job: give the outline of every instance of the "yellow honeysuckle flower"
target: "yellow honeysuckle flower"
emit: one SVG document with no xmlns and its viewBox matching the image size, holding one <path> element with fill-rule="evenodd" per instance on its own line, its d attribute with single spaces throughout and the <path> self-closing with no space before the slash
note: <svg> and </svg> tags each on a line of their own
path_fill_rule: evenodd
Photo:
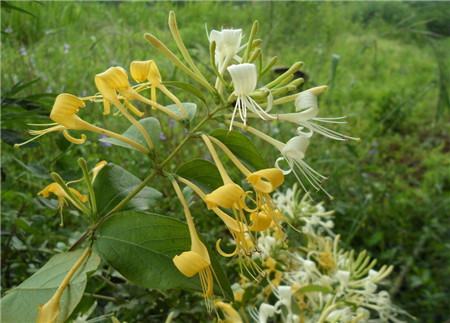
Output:
<svg viewBox="0 0 450 323">
<path fill-rule="evenodd" d="M 128 99 L 131 99 L 138 95 L 132 88 L 128 80 L 127 72 L 121 67 L 118 66 L 114 67 L 110 67 L 105 71 L 96 75 L 95 78 L 95 84 L 100 93 L 103 97 L 104 113 L 106 115 L 110 114 L 110 103 L 114 104 L 120 111 L 122 105 L 119 99 L 119 94 Z M 126 105 L 129 110 L 141 118 L 145 114 L 130 103 Z"/>
<path fill-rule="evenodd" d="M 80 118 L 77 114 L 79 110 L 85 106 L 84 102 L 73 94 L 63 93 L 58 95 L 56 99 L 49 117 L 58 124 L 64 127 L 64 129 L 83 130 L 89 131 L 105 135 L 122 141 L 130 145 L 144 153 L 149 153 L 148 149 L 136 142 L 128 138 L 114 132 L 99 127 L 89 123 Z M 81 138 L 84 140 L 85 136 Z"/>
<path fill-rule="evenodd" d="M 59 308 L 61 299 L 64 292 L 70 283 L 70 281 L 76 272 L 87 259 L 91 253 L 91 249 L 86 249 L 85 251 L 72 267 L 64 278 L 54 294 L 49 301 L 44 304 L 39 306 L 38 315 L 35 323 L 56 323 L 60 312 Z"/>
<path fill-rule="evenodd" d="M 244 190 L 238 185 L 234 183 L 228 183 L 218 188 L 205 196 L 205 202 L 208 208 L 211 209 L 217 207 L 242 209 L 244 206 L 244 199 L 246 194 Z"/>
<path fill-rule="evenodd" d="M 224 320 L 220 320 L 220 322 L 227 323 L 243 323 L 242 319 L 239 314 L 230 304 L 222 302 L 223 301 L 216 301 L 215 304 L 216 308 L 220 309 L 224 316 Z"/>
<path fill-rule="evenodd" d="M 173 179 L 172 184 L 179 199 L 183 207 L 189 230 L 191 242 L 191 251 L 186 251 L 174 257 L 173 262 L 179 271 L 184 275 L 188 277 L 191 277 L 197 274 L 199 275 L 204 297 L 206 299 L 213 294 L 213 270 L 211 266 L 211 262 L 207 248 L 200 239 L 196 230 L 194 222 L 187 203 L 181 190 L 177 182 Z"/>
<path fill-rule="evenodd" d="M 67 201 L 70 201 L 72 205 L 73 205 L 80 210 L 82 210 L 80 206 L 78 202 L 85 203 L 89 200 L 88 199 L 87 195 L 82 194 L 77 190 L 73 188 L 69 188 L 71 193 L 78 201 L 73 200 L 71 196 L 69 196 L 59 184 L 54 182 L 45 187 L 45 188 L 38 192 L 38 196 L 39 195 L 45 198 L 49 198 L 52 195 L 56 196 L 58 201 L 58 209 L 60 214 L 61 220 L 60 226 L 64 225 L 63 224 L 63 218 L 62 214 L 63 208 L 67 205 Z"/>
<path fill-rule="evenodd" d="M 268 169 L 264 169 L 254 172 L 247 176 L 247 181 L 258 191 L 264 193 L 270 193 L 283 184 L 284 180 L 284 174 L 280 169 L 276 168 L 270 168 Z"/>
<path fill-rule="evenodd" d="M 145 61 L 133 61 L 130 66 L 131 75 L 136 82 L 140 83 L 148 81 L 150 86 L 151 92 L 151 100 L 156 103 L 157 102 L 156 95 L 156 90 L 157 88 L 162 92 L 170 99 L 175 103 L 183 117 L 183 118 L 187 118 L 187 112 L 185 108 L 182 104 L 180 100 L 162 83 L 161 75 L 155 61 L 151 60 Z"/>
<path fill-rule="evenodd" d="M 141 95 L 135 90 L 131 86 L 128 80 L 127 72 L 121 67 L 111 67 L 104 72 L 97 74 L 95 77 L 95 83 L 97 88 L 103 97 L 104 107 L 104 114 L 110 114 L 110 106 L 111 102 L 128 120 L 137 126 L 139 125 L 132 121 L 132 117 L 124 107 L 120 101 L 122 98 L 126 107 L 137 116 L 142 117 L 144 114 L 131 103 L 130 100 L 137 100 L 160 110 L 177 120 L 182 119 L 176 113 L 152 100 L 148 99 Z"/>
<path fill-rule="evenodd" d="M 98 162 L 91 171 L 92 173 L 92 182 L 96 181 L 95 180 L 95 179 L 99 173 L 108 163 L 106 160 L 101 160 L 103 161 Z"/>
<path fill-rule="evenodd" d="M 253 212 L 250 214 L 250 218 L 252 222 L 252 225 L 248 228 L 252 231 L 263 231 L 267 229 L 271 226 L 273 219 L 271 212 L 264 210 L 265 211 Z"/>
<path fill-rule="evenodd" d="M 272 225 L 272 220 L 276 220 L 273 203 L 269 194 L 281 185 L 284 181 L 284 175 L 282 171 L 276 168 L 264 169 L 251 173 L 245 165 L 220 141 L 214 137 L 208 136 L 207 138 L 213 143 L 221 148 L 221 149 L 230 159 L 241 172 L 245 175 L 248 182 L 252 185 L 255 190 L 256 196 L 256 207 L 249 216 L 253 224 L 249 227 L 250 231 L 263 231 Z M 215 207 L 219 206 L 229 208 L 233 206 L 232 202 L 236 203 L 239 190 L 230 188 L 233 183 L 221 187 L 208 195 L 214 195 L 205 202 L 210 202 L 211 206 Z M 242 189 L 242 207 L 249 209 L 245 204 L 244 200 L 247 195 Z"/>
<path fill-rule="evenodd" d="M 221 240 L 223 239 L 218 239 L 216 243 L 216 248 L 219 253 L 220 254 L 225 257 L 231 257 L 237 254 L 250 255 L 254 248 L 254 243 L 249 239 L 248 234 L 249 230 L 246 224 L 232 217 L 217 207 L 212 207 L 211 209 L 224 223 L 232 236 L 236 246 L 234 251 L 230 253 L 224 252 L 220 246 Z M 189 187 L 206 203 L 206 195 L 198 186 L 186 179 L 179 177 L 178 180 L 185 184 Z"/>
</svg>

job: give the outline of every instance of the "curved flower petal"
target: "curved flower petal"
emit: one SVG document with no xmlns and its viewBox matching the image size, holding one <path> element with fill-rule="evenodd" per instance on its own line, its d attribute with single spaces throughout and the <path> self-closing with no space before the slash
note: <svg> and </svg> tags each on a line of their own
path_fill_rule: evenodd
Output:
<svg viewBox="0 0 450 323">
<path fill-rule="evenodd" d="M 255 190 L 264 193 L 270 193 L 280 186 L 284 181 L 284 176 L 282 171 L 277 168 L 271 168 L 267 169 L 264 169 L 254 172 L 247 176 L 247 181 L 253 186 Z"/>
<path fill-rule="evenodd" d="M 173 261 L 178 270 L 188 277 L 191 277 L 199 273 L 211 264 L 207 261 L 199 254 L 194 251 L 186 251 L 178 255 L 173 258 Z"/>
<path fill-rule="evenodd" d="M 76 115 L 80 109 L 85 107 L 85 103 L 77 97 L 71 94 L 66 93 L 62 93 L 57 96 L 54 103 L 52 110 L 50 114 L 50 119 L 59 124 L 63 126 L 67 129 L 82 130 L 86 130 L 88 124 Z"/>
<path fill-rule="evenodd" d="M 234 88 L 234 92 L 236 96 L 248 95 L 256 89 L 257 81 L 257 73 L 256 64 L 245 63 L 244 64 L 232 65 L 227 68 L 231 76 Z"/>
<path fill-rule="evenodd" d="M 243 203 L 243 199 L 245 196 L 245 191 L 238 185 L 234 183 L 230 183 L 222 186 L 218 188 L 212 192 L 206 195 L 204 200 L 207 205 L 207 208 L 210 209 L 217 207 L 230 208 L 241 208 Z"/>
<path fill-rule="evenodd" d="M 215 301 L 215 306 L 221 310 L 225 317 L 226 318 L 222 321 L 225 323 L 243 323 L 242 319 L 239 314 L 230 304 L 222 302 L 223 301 Z"/>
</svg>

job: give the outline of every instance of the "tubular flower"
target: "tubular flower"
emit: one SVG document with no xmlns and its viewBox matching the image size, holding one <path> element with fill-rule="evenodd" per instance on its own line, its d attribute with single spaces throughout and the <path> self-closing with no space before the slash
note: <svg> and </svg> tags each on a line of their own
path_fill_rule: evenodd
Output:
<svg viewBox="0 0 450 323">
<path fill-rule="evenodd" d="M 247 255 L 251 253 L 254 249 L 254 245 L 248 236 L 248 228 L 246 224 L 239 221 L 235 219 L 222 210 L 218 207 L 211 207 L 211 209 L 224 223 L 232 236 L 233 240 L 235 243 L 235 249 L 233 252 L 229 253 L 224 252 L 220 247 L 221 239 L 218 239 L 216 243 L 216 248 L 219 253 L 220 254 L 225 257 L 231 257 L 237 254 L 240 255 L 240 254 Z M 179 177 L 178 180 L 190 187 L 206 204 L 206 195 L 198 186 L 186 179 Z"/>
<path fill-rule="evenodd" d="M 247 116 L 247 109 L 249 109 L 257 115 L 263 120 L 274 119 L 274 117 L 270 115 L 258 105 L 258 103 L 249 96 L 256 89 L 257 81 L 257 70 L 255 64 L 243 63 L 245 64 L 232 65 L 227 68 L 231 76 L 234 89 L 233 93 L 237 98 L 230 125 L 230 131 L 232 128 L 233 122 L 237 113 L 238 113 L 243 123 L 246 124 Z"/>
<path fill-rule="evenodd" d="M 128 76 L 125 70 L 121 67 L 111 67 L 104 72 L 97 74 L 95 77 L 95 83 L 97 88 L 103 97 L 104 105 L 104 114 L 110 114 L 110 105 L 111 103 L 131 122 L 137 127 L 139 128 L 139 123 L 132 121 L 132 117 L 124 107 L 120 101 L 120 99 L 124 99 L 125 106 L 132 112 L 139 117 L 145 115 L 131 103 L 130 100 L 136 100 L 160 110 L 167 114 L 171 117 L 177 120 L 181 118 L 175 113 L 169 109 L 141 95 L 135 90 L 131 86 L 128 80 Z"/>
<path fill-rule="evenodd" d="M 230 304 L 222 302 L 223 301 L 216 301 L 215 304 L 216 308 L 220 309 L 224 316 L 224 320 L 219 321 L 221 322 L 226 323 L 243 323 L 242 319 L 239 314 Z"/>
<path fill-rule="evenodd" d="M 98 162 L 91 171 L 92 173 L 92 182 L 94 182 L 96 178 L 99 173 L 108 163 L 106 160 L 101 160 L 103 161 Z"/>
<path fill-rule="evenodd" d="M 339 140 L 346 140 L 348 139 L 359 140 L 356 138 L 341 134 L 333 130 L 327 128 L 317 123 L 317 122 L 328 123 L 333 123 L 337 124 L 341 123 L 345 123 L 345 121 L 340 121 L 346 117 L 326 118 L 321 118 L 317 117 L 319 110 L 317 97 L 327 89 L 327 86 L 319 86 L 299 93 L 295 102 L 296 110 L 299 111 L 295 113 L 279 114 L 274 116 L 279 120 L 291 122 L 332 139 Z"/>
<path fill-rule="evenodd" d="M 136 82 L 140 83 L 148 81 L 150 86 L 151 92 L 151 99 L 153 102 L 157 102 L 156 95 L 156 90 L 157 88 L 162 92 L 170 99 L 174 102 L 180 111 L 184 118 L 186 118 L 187 114 L 186 110 L 180 100 L 170 91 L 162 84 L 162 80 L 161 75 L 158 68 L 156 64 L 153 60 L 148 60 L 146 61 L 133 61 L 130 66 L 131 75 Z"/>
<path fill-rule="evenodd" d="M 197 274 L 199 275 L 204 297 L 206 299 L 213 294 L 213 272 L 209 255 L 208 250 L 200 239 L 196 230 L 194 222 L 187 203 L 182 192 L 177 182 L 173 179 L 172 183 L 179 199 L 182 204 L 187 222 L 189 230 L 191 242 L 191 251 L 186 251 L 174 257 L 173 262 L 179 271 L 184 275 L 188 277 L 191 277 Z"/>
<path fill-rule="evenodd" d="M 110 107 L 111 103 L 116 106 L 120 110 L 122 110 L 122 105 L 119 99 L 119 95 L 122 95 L 126 99 L 135 99 L 139 94 L 133 90 L 128 80 L 128 76 L 124 68 L 117 66 L 108 68 L 105 72 L 100 73 L 95 76 L 95 83 L 97 88 L 103 97 L 104 113 L 106 115 L 110 114 Z M 138 116 L 141 117 L 145 114 L 139 110 L 133 105 L 126 100 L 126 105 L 128 109 Z"/>
<path fill-rule="evenodd" d="M 244 190 L 238 185 L 234 183 L 228 183 L 218 188 L 212 192 L 206 195 L 205 200 L 206 206 L 210 209 L 218 207 L 240 209 L 244 208 L 244 199 L 246 194 Z"/>
<path fill-rule="evenodd" d="M 306 187 L 301 178 L 304 177 L 309 184 L 317 190 L 321 189 L 327 194 L 329 195 L 319 183 L 326 178 L 312 168 L 303 160 L 307 149 L 309 145 L 310 138 L 314 132 L 303 132 L 299 128 L 298 135 L 292 138 L 286 143 L 281 142 L 254 128 L 250 127 L 238 122 L 234 123 L 239 127 L 257 136 L 272 145 L 279 150 L 282 156 L 276 160 L 275 166 L 282 171 L 284 175 L 286 175 L 292 172 L 295 176 L 302 187 L 306 191 Z M 286 170 L 280 165 L 283 161 L 287 163 L 288 167 Z"/>
<path fill-rule="evenodd" d="M 219 140 L 213 137 L 208 137 L 208 139 L 221 148 L 221 149 L 230 159 L 235 165 L 246 177 L 248 182 L 252 185 L 255 190 L 256 196 L 256 209 L 251 211 L 250 220 L 254 223 L 249 227 L 250 231 L 262 231 L 268 228 L 271 224 L 273 219 L 275 219 L 275 212 L 271 198 L 269 194 L 283 183 L 284 179 L 283 173 L 278 168 L 266 169 L 251 173 L 245 165 Z M 226 194 L 226 190 L 222 189 L 224 194 Z M 230 197 L 231 193 L 226 195 Z"/>
<path fill-rule="evenodd" d="M 50 116 L 51 119 L 62 126 L 66 129 L 81 130 L 85 130 L 109 136 L 125 142 L 140 151 L 148 154 L 148 150 L 145 147 L 134 141 L 117 133 L 95 126 L 81 119 L 77 114 L 79 110 L 85 106 L 84 102 L 80 99 L 72 94 L 63 93 L 58 95 L 53 106 Z M 85 137 L 84 135 L 81 139 L 74 139 L 77 140 L 82 140 L 84 143 Z M 70 135 L 65 131 L 66 139 Z"/>
<path fill-rule="evenodd" d="M 216 42 L 215 57 L 215 61 L 217 65 L 219 71 L 223 71 L 223 70 L 232 60 L 237 54 L 240 48 L 242 37 L 242 29 L 223 29 L 220 31 L 212 30 L 209 36 L 209 42 Z"/>
<path fill-rule="evenodd" d="M 276 168 L 270 168 L 268 169 L 264 169 L 254 172 L 247 176 L 247 180 L 255 189 L 255 190 L 259 191 L 263 193 L 270 193 L 283 184 L 284 180 L 284 174 L 280 169 Z"/>
<path fill-rule="evenodd" d="M 81 210 L 79 206 L 78 201 L 82 203 L 86 203 L 88 201 L 88 197 L 80 192 L 73 188 L 69 188 L 72 195 L 76 200 L 75 200 L 65 192 L 63 188 L 59 184 L 54 182 L 48 185 L 37 194 L 45 198 L 49 198 L 51 194 L 52 195 L 56 196 L 58 200 L 58 207 L 61 217 L 61 226 L 62 224 L 62 211 L 64 207 L 68 204 L 67 201 L 70 201 L 72 205 L 76 207 Z"/>
</svg>

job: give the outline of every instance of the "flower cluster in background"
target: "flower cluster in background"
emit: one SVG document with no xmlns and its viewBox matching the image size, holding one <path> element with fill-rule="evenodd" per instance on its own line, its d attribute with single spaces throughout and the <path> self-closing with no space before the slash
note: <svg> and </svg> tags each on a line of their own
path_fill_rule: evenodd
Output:
<svg viewBox="0 0 450 323">
<path fill-rule="evenodd" d="M 333 212 L 325 210 L 322 203 L 314 203 L 308 193 L 300 197 L 300 190 L 295 186 L 283 192 L 275 192 L 274 201 L 283 214 L 285 223 L 288 228 L 286 240 L 278 240 L 276 231 L 270 230 L 259 237 L 257 245 L 258 255 L 265 274 L 258 282 L 242 274 L 240 281 L 232 286 L 235 299 L 234 308 L 228 307 L 223 303 L 218 304 L 222 314 L 218 321 L 233 322 L 244 322 L 251 321 L 263 323 L 268 322 L 310 323 L 337 322 L 403 322 L 408 314 L 392 304 L 389 293 L 383 289 L 383 283 L 392 270 L 392 266 L 376 266 L 376 260 L 371 258 L 365 251 L 346 250 L 339 245 L 339 236 L 333 232 Z"/>
</svg>

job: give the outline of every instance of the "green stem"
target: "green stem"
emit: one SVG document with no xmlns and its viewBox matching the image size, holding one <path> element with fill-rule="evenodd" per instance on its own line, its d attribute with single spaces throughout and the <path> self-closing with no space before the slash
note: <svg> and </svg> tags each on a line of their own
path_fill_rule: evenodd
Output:
<svg viewBox="0 0 450 323">
<path fill-rule="evenodd" d="M 212 118 L 214 114 L 218 112 L 222 107 L 218 107 L 209 114 L 202 119 L 192 130 L 188 135 L 184 137 L 182 141 L 178 144 L 165 160 L 155 167 L 157 170 L 161 170 L 169 162 L 171 161 L 178 152 L 186 143 L 190 139 L 194 133 L 200 129 L 203 125 L 205 123 Z M 107 218 L 114 213 L 119 211 L 121 209 L 133 198 L 153 179 L 157 172 L 152 172 L 121 201 L 111 210 L 110 210 L 102 220 Z M 97 226 L 102 222 L 101 220 Z"/>
<path fill-rule="evenodd" d="M 85 159 L 79 157 L 78 162 L 82 170 L 84 179 L 86 183 L 87 189 L 88 187 L 89 196 L 89 200 L 92 212 L 91 213 L 94 221 L 97 217 L 97 209 L 95 193 L 93 188 L 91 176 L 90 176 Z"/>
</svg>

